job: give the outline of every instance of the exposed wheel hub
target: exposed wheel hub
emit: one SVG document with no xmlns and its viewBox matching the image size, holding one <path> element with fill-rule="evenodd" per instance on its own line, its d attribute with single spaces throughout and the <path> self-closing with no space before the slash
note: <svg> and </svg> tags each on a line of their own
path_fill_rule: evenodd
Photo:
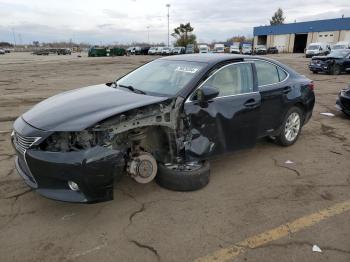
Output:
<svg viewBox="0 0 350 262">
<path fill-rule="evenodd" d="M 133 157 L 128 163 L 127 171 L 133 178 L 136 182 L 144 184 L 147 183 L 151 182 L 155 177 L 157 173 L 157 163 L 156 161 L 152 155 L 146 152 L 143 152 Z"/>
</svg>

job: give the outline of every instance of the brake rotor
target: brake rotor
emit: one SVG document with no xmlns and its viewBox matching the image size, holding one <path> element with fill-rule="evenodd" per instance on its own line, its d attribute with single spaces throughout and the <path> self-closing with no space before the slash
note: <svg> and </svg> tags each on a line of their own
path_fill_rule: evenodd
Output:
<svg viewBox="0 0 350 262">
<path fill-rule="evenodd" d="M 151 182 L 155 177 L 158 169 L 156 160 L 155 159 L 152 155 L 146 152 L 142 152 L 137 156 L 133 157 L 130 162 L 129 160 L 128 167 L 128 172 L 133 178 L 136 182 L 144 184 L 147 183 Z"/>
</svg>

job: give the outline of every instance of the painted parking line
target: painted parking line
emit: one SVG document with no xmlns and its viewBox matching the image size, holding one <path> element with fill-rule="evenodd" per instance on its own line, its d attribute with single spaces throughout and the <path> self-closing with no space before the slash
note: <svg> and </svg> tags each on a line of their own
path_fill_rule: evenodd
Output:
<svg viewBox="0 0 350 262">
<path fill-rule="evenodd" d="M 207 262 L 212 261 L 219 262 L 231 260 L 250 249 L 253 249 L 264 245 L 272 241 L 280 239 L 286 236 L 291 233 L 295 233 L 304 229 L 312 226 L 322 221 L 345 212 L 350 211 L 350 200 L 344 202 L 336 204 L 325 209 L 319 211 L 315 213 L 308 215 L 287 223 L 279 226 L 275 228 L 254 236 L 248 238 L 229 247 L 220 249 L 209 255 L 196 259 L 195 262 Z"/>
</svg>

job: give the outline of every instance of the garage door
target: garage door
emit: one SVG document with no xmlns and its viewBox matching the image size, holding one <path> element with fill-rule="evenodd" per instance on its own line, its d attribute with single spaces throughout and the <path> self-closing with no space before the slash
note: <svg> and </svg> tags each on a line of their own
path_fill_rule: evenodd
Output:
<svg viewBox="0 0 350 262">
<path fill-rule="evenodd" d="M 288 42 L 289 38 L 288 35 L 275 35 L 274 38 L 274 44 L 273 44 L 279 51 L 280 52 L 287 52 L 288 46 Z"/>
<path fill-rule="evenodd" d="M 334 41 L 334 32 L 319 32 L 318 35 L 318 41 L 316 42 L 329 43 L 333 43 Z"/>
</svg>

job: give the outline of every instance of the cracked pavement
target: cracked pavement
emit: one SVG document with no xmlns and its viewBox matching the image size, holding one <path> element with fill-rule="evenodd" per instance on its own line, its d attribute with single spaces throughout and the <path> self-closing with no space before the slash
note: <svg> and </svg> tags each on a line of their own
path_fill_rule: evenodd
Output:
<svg viewBox="0 0 350 262">
<path fill-rule="evenodd" d="M 38 57 L 27 54 L 11 54 L 1 57 L 0 86 L 0 262 L 15 261 L 85 261 L 190 261 L 287 222 L 340 202 L 350 199 L 350 119 L 334 109 L 337 93 L 350 82 L 350 74 L 337 76 L 310 74 L 307 67 L 309 60 L 299 55 L 280 54 L 272 56 L 315 81 L 316 105 L 312 119 L 304 128 L 298 142 L 293 147 L 283 148 L 265 140 L 259 142 L 257 147 L 215 159 L 211 161 L 211 180 L 208 186 L 197 192 L 175 192 L 161 188 L 155 183 L 140 185 L 126 176 L 114 187 L 114 201 L 90 205 L 71 204 L 46 199 L 29 190 L 14 170 L 14 157 L 10 142 L 11 125 L 14 119 L 42 99 L 66 90 L 110 81 L 154 58 L 145 56 L 93 58 L 70 56 L 58 56 Z M 343 213 L 299 232 L 242 254 L 234 261 L 281 262 L 288 261 L 309 262 L 329 261 L 350 262 L 350 234 L 349 213 Z M 317 253 L 310 251 L 315 243 L 324 251 Z M 322 112 L 334 113 L 334 117 L 322 116 Z M 287 159 L 294 163 L 286 164 Z"/>
</svg>

